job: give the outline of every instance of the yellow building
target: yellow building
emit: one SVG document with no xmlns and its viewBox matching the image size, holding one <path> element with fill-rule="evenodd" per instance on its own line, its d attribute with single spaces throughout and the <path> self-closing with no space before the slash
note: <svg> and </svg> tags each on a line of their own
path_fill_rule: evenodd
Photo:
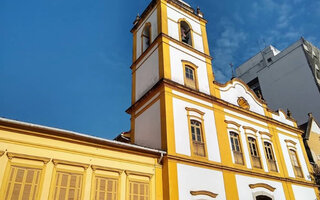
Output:
<svg viewBox="0 0 320 200">
<path fill-rule="evenodd" d="M 131 131 L 120 135 L 117 139 L 124 142 L 107 140 L 67 131 L 4 119 L 0 119 L 0 199 L 57 199 L 154 200 L 214 200 L 317 200 L 317 188 L 310 176 L 311 167 L 307 160 L 307 156 L 301 136 L 303 132 L 297 128 L 296 122 L 281 111 L 274 112 L 267 108 L 266 103 L 260 99 L 240 80 L 234 79 L 222 85 L 215 81 L 212 69 L 206 30 L 206 21 L 198 8 L 195 12 L 189 4 L 181 0 L 152 0 L 141 16 L 137 17 L 131 31 L 133 36 L 132 91 L 132 104 L 127 111 L 131 116 Z"/>
<path fill-rule="evenodd" d="M 26 123 L 0 118 L 0 200 L 44 200 L 49 199 L 70 200 L 82 199 L 86 200 L 93 199 L 123 200 L 128 199 L 150 199 L 154 200 L 158 199 L 162 199 L 162 167 L 159 163 L 162 159 L 164 152 L 134 145 L 117 142 L 94 137 L 73 132 Z"/>
</svg>

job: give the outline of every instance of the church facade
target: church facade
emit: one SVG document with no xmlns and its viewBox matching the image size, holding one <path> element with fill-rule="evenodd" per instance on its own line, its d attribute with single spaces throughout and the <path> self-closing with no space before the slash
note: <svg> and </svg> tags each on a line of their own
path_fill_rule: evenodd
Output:
<svg viewBox="0 0 320 200">
<path fill-rule="evenodd" d="M 195 12 L 187 3 L 180 0 L 152 0 L 141 16 L 137 17 L 131 31 L 133 36 L 132 91 L 132 104 L 127 111 L 131 116 L 130 140 L 131 144 L 98 138 L 63 130 L 39 126 L 0 118 L 0 199 L 54 199 L 157 200 L 215 199 L 220 200 L 314 200 L 319 198 L 317 188 L 311 175 L 311 168 L 303 145 L 302 136 L 303 132 L 297 126 L 296 121 L 290 118 L 282 111 L 275 112 L 269 109 L 264 101 L 259 98 L 240 80 L 234 79 L 224 84 L 217 83 L 213 75 L 206 30 L 206 21 L 198 8 Z"/>
</svg>

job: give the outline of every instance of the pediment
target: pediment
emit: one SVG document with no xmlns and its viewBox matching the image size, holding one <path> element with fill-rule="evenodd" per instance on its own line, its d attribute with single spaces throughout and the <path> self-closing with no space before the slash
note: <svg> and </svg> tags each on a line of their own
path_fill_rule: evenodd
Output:
<svg viewBox="0 0 320 200">
<path fill-rule="evenodd" d="M 266 115 L 265 114 L 264 108 L 266 108 L 266 105 L 264 101 L 256 96 L 256 94 L 247 86 L 248 85 L 239 79 L 235 78 L 224 84 L 219 84 L 220 96 L 222 100 L 227 101 L 227 102 L 240 107 L 241 108 L 255 112 L 262 115 Z"/>
</svg>

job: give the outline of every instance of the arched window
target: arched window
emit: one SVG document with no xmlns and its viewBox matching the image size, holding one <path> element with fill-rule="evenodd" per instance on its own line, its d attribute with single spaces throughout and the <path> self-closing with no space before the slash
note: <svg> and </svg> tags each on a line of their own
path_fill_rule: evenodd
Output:
<svg viewBox="0 0 320 200">
<path fill-rule="evenodd" d="M 143 52 L 150 46 L 151 42 L 151 24 L 149 23 L 147 23 L 144 28 L 142 32 L 141 38 L 142 42 L 142 52 Z"/>
<path fill-rule="evenodd" d="M 238 134 L 234 132 L 230 132 L 230 141 L 231 145 L 234 158 L 234 162 L 237 164 L 241 164 L 243 165 L 244 163 L 243 156 L 241 148 L 239 136 Z"/>
<path fill-rule="evenodd" d="M 298 177 L 303 178 L 303 174 L 301 168 L 297 155 L 296 151 L 292 149 L 289 149 L 289 153 L 291 161 L 294 171 L 294 172 L 297 178 Z"/>
<path fill-rule="evenodd" d="M 203 156 L 204 158 L 205 154 L 205 146 L 203 138 L 202 127 L 201 123 L 198 121 L 194 120 L 190 120 L 190 126 L 192 138 L 193 146 L 193 151 L 194 155 Z"/>
<path fill-rule="evenodd" d="M 192 37 L 191 33 L 192 31 L 189 25 L 186 21 L 181 21 L 180 24 L 180 35 L 181 41 L 187 44 L 192 46 Z"/>
<path fill-rule="evenodd" d="M 248 140 L 250 151 L 253 167 L 259 168 L 263 167 L 261 165 L 260 157 L 256 141 L 256 139 L 252 137 L 248 137 Z"/>
<path fill-rule="evenodd" d="M 273 199 L 269 197 L 264 195 L 260 195 L 256 197 L 256 200 L 271 200 Z"/>
<path fill-rule="evenodd" d="M 269 170 L 272 171 L 277 172 L 276 160 L 275 159 L 272 146 L 271 143 L 267 142 L 264 142 L 265 151 L 268 165 L 269 166 Z"/>
</svg>

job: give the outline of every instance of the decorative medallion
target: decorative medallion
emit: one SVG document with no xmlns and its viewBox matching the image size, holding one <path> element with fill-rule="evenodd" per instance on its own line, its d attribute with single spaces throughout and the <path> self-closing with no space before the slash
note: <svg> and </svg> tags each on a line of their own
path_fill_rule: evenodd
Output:
<svg viewBox="0 0 320 200">
<path fill-rule="evenodd" d="M 241 97 L 239 97 L 237 101 L 238 105 L 242 108 L 249 110 L 250 108 L 250 106 L 245 98 Z"/>
</svg>

